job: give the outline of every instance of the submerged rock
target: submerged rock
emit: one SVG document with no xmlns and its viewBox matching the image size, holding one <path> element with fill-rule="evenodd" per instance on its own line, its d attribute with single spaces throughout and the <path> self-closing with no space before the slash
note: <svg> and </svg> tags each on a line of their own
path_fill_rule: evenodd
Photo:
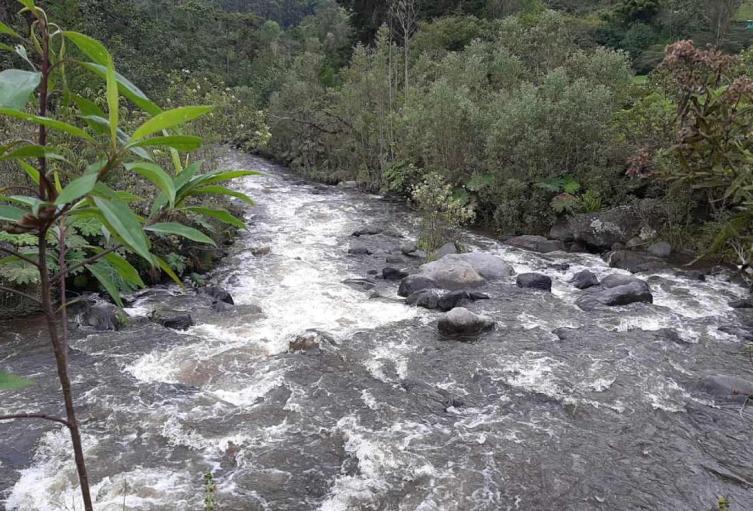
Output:
<svg viewBox="0 0 753 511">
<path fill-rule="evenodd" d="M 476 314 L 463 307 L 457 307 L 446 313 L 439 321 L 438 326 L 440 333 L 449 336 L 475 336 L 494 328 L 495 322 L 487 316 Z"/>
<path fill-rule="evenodd" d="M 749 309 L 753 308 L 753 298 L 745 298 L 747 299 L 734 300 L 729 302 L 728 305 L 733 308 L 738 309 Z"/>
<path fill-rule="evenodd" d="M 545 275 L 537 273 L 525 273 L 517 276 L 516 283 L 518 287 L 523 288 L 536 289 L 546 291 L 551 291 L 552 283 L 552 279 Z"/>
<path fill-rule="evenodd" d="M 330 343 L 334 343 L 333 339 L 327 335 L 315 330 L 309 330 L 289 341 L 288 352 L 293 353 L 314 351 L 318 351 L 325 342 Z"/>
<path fill-rule="evenodd" d="M 699 388 L 703 391 L 715 398 L 735 402 L 745 402 L 749 399 L 753 399 L 753 382 L 738 377 L 723 375 L 710 375 L 703 378 L 699 383 Z"/>
<path fill-rule="evenodd" d="M 366 247 L 351 247 L 348 251 L 349 256 L 350 255 L 372 255 L 372 251 Z"/>
<path fill-rule="evenodd" d="M 387 267 L 382 270 L 382 275 L 385 280 L 401 280 L 409 275 L 405 270 L 392 267 Z"/>
<path fill-rule="evenodd" d="M 511 246 L 535 252 L 544 253 L 548 253 L 558 251 L 565 251 L 565 244 L 559 239 L 550 240 L 542 236 L 532 235 L 524 235 L 522 236 L 517 236 L 506 240 L 505 243 Z"/>
<path fill-rule="evenodd" d="M 436 282 L 429 278 L 419 274 L 414 275 L 410 275 L 401 281 L 398 291 L 398 295 L 402 297 L 407 297 L 418 291 L 437 287 Z"/>
<path fill-rule="evenodd" d="M 351 236 L 356 237 L 367 236 L 380 234 L 385 231 L 383 227 L 377 226 L 371 225 L 373 226 L 366 226 L 359 229 L 353 232 Z"/>
<path fill-rule="evenodd" d="M 369 291 L 375 288 L 376 284 L 375 282 L 369 279 L 363 278 L 351 278 L 343 281 L 343 283 L 355 289 L 363 291 Z"/>
<path fill-rule="evenodd" d="M 439 301 L 443 294 L 438 289 L 425 289 L 416 292 L 407 297 L 406 304 L 420 307 L 428 309 L 437 309 L 439 306 Z"/>
<path fill-rule="evenodd" d="M 583 271 L 576 273 L 573 277 L 571 281 L 574 287 L 581 290 L 593 287 L 599 285 L 599 281 L 596 275 L 592 272 L 588 270 L 583 270 Z"/>
<path fill-rule="evenodd" d="M 195 325 L 194 321 L 190 313 L 178 311 L 157 310 L 152 313 L 151 320 L 165 327 L 175 330 L 186 330 L 190 327 Z"/>
</svg>

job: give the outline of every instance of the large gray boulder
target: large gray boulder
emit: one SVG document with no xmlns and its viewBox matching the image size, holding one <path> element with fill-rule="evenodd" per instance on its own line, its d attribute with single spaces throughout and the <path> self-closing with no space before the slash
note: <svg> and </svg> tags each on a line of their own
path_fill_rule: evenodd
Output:
<svg viewBox="0 0 753 511">
<path fill-rule="evenodd" d="M 407 297 L 421 290 L 435 288 L 437 287 L 437 283 L 424 275 L 414 274 L 415 275 L 410 275 L 401 281 L 398 291 L 398 295 L 402 297 Z"/>
<path fill-rule="evenodd" d="M 438 328 L 443 335 L 465 337 L 478 335 L 494 328 L 495 322 L 487 316 L 476 314 L 463 307 L 457 307 L 445 314 L 439 321 Z"/>
<path fill-rule="evenodd" d="M 450 266 L 457 263 L 464 263 L 471 266 L 475 272 L 485 279 L 494 280 L 505 278 L 513 275 L 514 271 L 511 266 L 498 256 L 483 252 L 469 252 L 471 253 L 451 254 L 431 263 L 421 266 L 422 272 L 425 268 L 441 265 L 446 265 Z M 439 265 L 431 266 L 435 263 Z"/>
<path fill-rule="evenodd" d="M 601 306 L 621 306 L 636 303 L 653 303 L 653 297 L 649 286 L 646 282 L 636 279 L 627 283 L 620 285 L 598 289 L 593 288 L 585 293 L 576 300 L 576 305 L 586 311 L 595 309 Z"/>
<path fill-rule="evenodd" d="M 572 285 L 578 289 L 582 289 L 581 290 L 593 287 L 599 285 L 599 281 L 596 275 L 592 272 L 588 270 L 583 270 L 583 271 L 576 273 L 573 277 L 571 281 Z"/>
<path fill-rule="evenodd" d="M 573 239 L 584 243 L 589 247 L 599 250 L 609 250 L 616 243 L 624 244 L 639 233 L 642 223 L 641 219 L 636 210 L 629 206 L 623 206 L 600 212 L 575 215 L 570 219 L 569 224 Z"/>
<path fill-rule="evenodd" d="M 439 248 L 438 248 L 434 254 L 435 257 L 439 259 L 447 255 L 458 254 L 459 252 L 456 243 L 452 242 L 448 242 L 443 245 Z"/>
<path fill-rule="evenodd" d="M 647 253 L 627 250 L 617 250 L 608 255 L 608 264 L 612 267 L 626 270 L 632 273 L 649 272 L 653 272 L 662 270 L 668 268 L 668 264 L 662 259 Z"/>
<path fill-rule="evenodd" d="M 119 330 L 125 323 L 125 316 L 117 306 L 108 302 L 102 301 L 98 301 L 91 303 L 87 303 L 80 317 L 80 324 L 91 327 L 98 331 Z"/>
<path fill-rule="evenodd" d="M 485 283 L 484 278 L 476 271 L 472 265 L 465 261 L 454 258 L 450 255 L 436 261 L 422 265 L 420 269 L 422 275 L 435 282 L 438 288 L 450 290 L 456 290 L 481 286 Z"/>
<path fill-rule="evenodd" d="M 507 239 L 505 242 L 508 245 L 534 252 L 543 253 L 548 253 L 558 251 L 564 251 L 565 249 L 564 243 L 560 240 L 551 240 L 542 236 L 532 235 L 523 235 Z"/>
<path fill-rule="evenodd" d="M 521 288 L 536 289 L 546 291 L 551 291 L 552 283 L 552 279 L 545 275 L 537 273 L 524 273 L 517 276 L 516 281 L 517 286 Z"/>
</svg>

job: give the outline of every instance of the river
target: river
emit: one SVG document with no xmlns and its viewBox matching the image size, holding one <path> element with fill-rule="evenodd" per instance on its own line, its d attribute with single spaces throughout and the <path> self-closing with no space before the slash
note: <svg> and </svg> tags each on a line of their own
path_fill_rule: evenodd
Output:
<svg viewBox="0 0 753 511">
<path fill-rule="evenodd" d="M 386 266 L 384 254 L 417 234 L 417 218 L 402 204 L 352 190 L 309 183 L 260 158 L 230 152 L 224 167 L 260 169 L 265 175 L 246 179 L 237 185 L 259 202 L 246 212 L 248 227 L 210 279 L 230 292 L 236 305 L 217 313 L 192 294 L 173 288 L 156 289 L 133 299 L 127 310 L 133 325 L 119 333 L 75 329 L 71 359 L 96 510 L 203 510 L 204 474 L 212 471 L 217 487 L 218 511 L 274 510 L 709 510 L 725 495 L 734 510 L 753 509 L 753 408 L 713 400 L 696 386 L 706 374 L 726 374 L 753 379 L 753 365 L 743 353 L 744 341 L 718 328 L 743 325 L 751 317 L 726 305 L 747 292 L 722 271 L 700 281 L 675 270 L 647 276 L 655 302 L 584 312 L 574 305 L 579 292 L 567 280 L 586 267 L 600 276 L 616 273 L 597 255 L 558 253 L 543 255 L 519 250 L 467 232 L 469 247 L 499 255 L 519 272 L 538 271 L 554 278 L 551 294 L 517 288 L 513 279 L 487 284 L 482 290 L 492 297 L 467 306 L 496 320 L 496 329 L 472 343 L 441 339 L 436 326 L 439 313 L 407 306 L 396 296 L 397 283 L 368 276 Z M 0 499 L 9 511 L 81 510 L 66 430 L 50 424 L 26 422 L 0 424 Z M 0 324 L 0 367 L 35 378 L 35 385 L 22 391 L 0 393 L 0 413 L 58 410 L 59 394 L 41 322 L 25 319 Z M 159 304 L 192 312 L 197 324 L 182 333 L 166 329 L 145 318 Z M 290 340 L 315 329 L 321 349 L 288 354 Z M 353 231 L 372 224 L 390 227 L 387 233 L 353 238 Z M 373 255 L 347 255 L 352 246 L 367 246 Z M 370 278 L 364 289 L 344 280 Z M 404 266 L 415 269 L 419 263 L 407 258 Z"/>
</svg>

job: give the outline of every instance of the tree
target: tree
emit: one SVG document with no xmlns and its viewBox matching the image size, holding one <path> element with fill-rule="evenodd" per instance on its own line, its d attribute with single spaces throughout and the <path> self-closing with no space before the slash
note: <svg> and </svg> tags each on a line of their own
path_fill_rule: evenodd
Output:
<svg viewBox="0 0 753 511">
<path fill-rule="evenodd" d="M 19 187 L 31 195 L 0 195 L 0 229 L 9 235 L 35 236 L 37 245 L 18 249 L 0 245 L 0 265 L 21 263 L 38 271 L 40 286 L 39 297 L 3 286 L 0 291 L 15 293 L 39 303 L 46 322 L 62 390 L 65 418 L 39 413 L 22 413 L 0 416 L 0 420 L 41 419 L 64 425 L 69 431 L 85 511 L 93 510 L 69 367 L 66 284 L 69 277 L 79 271 L 88 271 L 120 306 L 122 302 L 113 275 L 134 288 L 145 285 L 127 256 L 138 257 L 179 281 L 167 264 L 152 252 L 149 235 L 173 235 L 212 245 L 213 241 L 201 231 L 172 220 L 189 212 L 203 214 L 237 226 L 240 221 L 225 211 L 187 205 L 187 199 L 200 194 L 230 195 L 251 202 L 246 196 L 220 186 L 223 182 L 254 173 L 249 171 L 220 171 L 199 175 L 199 164 L 186 165 L 179 152 L 189 152 L 201 146 L 201 138 L 180 134 L 179 127 L 212 111 L 210 106 L 195 106 L 163 111 L 140 90 L 116 72 L 111 54 L 101 43 L 79 32 L 65 31 L 48 20 L 47 13 L 31 0 L 19 0 L 23 7 L 21 13 L 32 18 L 28 40 L 0 21 L 0 34 L 26 44 L 26 50 L 14 50 L 26 60 L 32 70 L 6 69 L 0 72 L 0 116 L 36 126 L 36 141 L 17 139 L 0 147 L 0 160 L 14 161 L 25 171 L 34 187 Z M 146 219 L 139 216 L 123 198 L 123 192 L 110 187 L 114 173 L 129 172 L 146 180 L 159 191 Z M 104 79 L 107 111 L 67 86 L 71 67 Z M 107 234 L 104 246 L 86 246 L 88 253 L 74 260 L 69 240 L 79 222 L 94 222 Z M 121 95 L 147 114 L 148 119 L 129 135 L 120 126 Z M 62 150 L 79 147 L 90 149 L 97 157 L 82 169 L 62 158 Z M 153 148 L 169 149 L 177 175 L 171 177 L 157 162 Z M 82 126 L 49 116 L 72 108 Z M 24 381 L 0 372 L 0 388 L 18 387 Z M 33 94 L 37 95 L 37 115 L 27 112 Z M 67 99 L 65 103 L 54 103 L 59 96 Z M 13 51 L 13 47 L 3 44 L 2 49 Z M 72 55 L 75 47 L 81 58 Z"/>
<path fill-rule="evenodd" d="M 735 15 L 742 4 L 742 0 L 704 0 L 704 8 L 701 12 L 715 38 L 715 46 L 719 46 L 724 38 L 728 33 Z"/>
<path fill-rule="evenodd" d="M 390 7 L 390 19 L 403 42 L 404 58 L 404 88 L 407 99 L 409 85 L 409 72 L 410 64 L 409 60 L 410 54 L 410 40 L 417 28 L 418 17 L 416 0 L 391 0 Z"/>
</svg>

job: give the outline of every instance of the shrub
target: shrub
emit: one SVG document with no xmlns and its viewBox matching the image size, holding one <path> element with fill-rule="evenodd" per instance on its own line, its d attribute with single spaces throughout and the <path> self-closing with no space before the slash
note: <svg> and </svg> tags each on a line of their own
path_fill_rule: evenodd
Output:
<svg viewBox="0 0 753 511">
<path fill-rule="evenodd" d="M 473 220 L 474 214 L 472 209 L 453 197 L 452 188 L 441 175 L 434 172 L 429 172 L 421 183 L 413 191 L 412 196 L 421 216 L 421 232 L 418 245 L 430 255 L 447 242 L 456 241 L 457 229 Z"/>
</svg>

